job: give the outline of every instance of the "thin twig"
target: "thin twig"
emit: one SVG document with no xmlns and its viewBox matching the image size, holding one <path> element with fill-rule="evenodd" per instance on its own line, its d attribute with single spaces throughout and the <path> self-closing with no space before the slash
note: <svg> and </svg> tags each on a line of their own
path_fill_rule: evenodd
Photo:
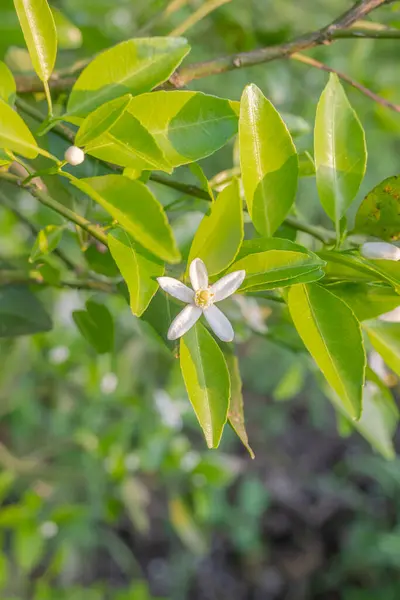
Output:
<svg viewBox="0 0 400 600">
<path fill-rule="evenodd" d="M 170 32 L 169 36 L 181 36 L 189 29 L 221 6 L 231 1 L 232 0 L 209 0 L 200 5 L 200 7 L 185 20 L 179 25 Z"/>
<path fill-rule="evenodd" d="M 116 291 L 115 286 L 107 282 L 88 279 L 82 280 L 62 280 L 58 283 L 50 283 L 44 280 L 39 270 L 32 270 L 28 272 L 11 269 L 0 269 L 0 286 L 5 285 L 37 285 L 49 287 L 63 288 L 66 287 L 72 289 L 98 291 L 109 293 L 113 293 Z"/>
<path fill-rule="evenodd" d="M 377 103 L 396 112 L 400 113 L 400 106 L 391 102 L 380 96 L 350 77 L 344 73 L 333 68 L 323 63 L 305 55 L 299 53 L 295 53 L 290 56 L 291 59 L 295 60 L 327 72 L 334 73 L 343 80 Z"/>
</svg>

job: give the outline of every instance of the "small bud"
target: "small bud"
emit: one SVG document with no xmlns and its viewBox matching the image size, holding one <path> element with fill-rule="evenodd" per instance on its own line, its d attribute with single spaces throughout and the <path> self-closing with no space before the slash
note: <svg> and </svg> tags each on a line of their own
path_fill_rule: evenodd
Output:
<svg viewBox="0 0 400 600">
<path fill-rule="evenodd" d="M 361 245 L 360 252 L 363 257 L 369 259 L 381 259 L 397 261 L 400 260 L 400 248 L 399 248 L 392 244 L 384 242 L 368 242 Z"/>
<path fill-rule="evenodd" d="M 72 166 L 76 166 L 83 163 L 85 158 L 85 154 L 84 154 L 83 150 L 76 146 L 70 146 L 66 151 L 64 157 L 67 162 Z"/>
<path fill-rule="evenodd" d="M 379 316 L 378 319 L 382 321 L 391 322 L 397 323 L 400 322 L 400 305 L 392 310 L 386 313 Z"/>
</svg>

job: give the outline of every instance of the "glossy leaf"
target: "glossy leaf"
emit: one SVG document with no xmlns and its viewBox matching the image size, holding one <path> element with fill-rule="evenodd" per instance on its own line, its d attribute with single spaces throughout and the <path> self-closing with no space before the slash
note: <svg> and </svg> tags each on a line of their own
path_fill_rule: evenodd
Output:
<svg viewBox="0 0 400 600">
<path fill-rule="evenodd" d="M 234 259 L 240 248 L 244 236 L 242 201 L 240 195 L 238 182 L 235 180 L 222 191 L 215 202 L 211 207 L 210 213 L 203 218 L 193 240 L 189 255 L 188 264 L 196 258 L 201 258 L 206 265 L 210 276 L 218 274 L 229 266 Z"/>
<path fill-rule="evenodd" d="M 341 300 L 329 291 L 317 284 L 297 285 L 290 288 L 287 296 L 288 306 L 295 326 L 305 345 L 330 385 L 336 393 L 340 400 L 344 411 L 352 418 L 360 418 L 362 408 L 362 392 L 364 380 L 365 360 L 365 354 L 360 326 L 350 308 Z"/>
<path fill-rule="evenodd" d="M 299 276 L 305 275 L 319 269 L 324 263 L 316 256 L 311 256 L 306 253 L 286 250 L 268 250 L 268 251 L 250 254 L 234 262 L 229 269 L 229 272 L 244 269 L 246 272 L 246 277 L 240 289 L 241 291 L 252 290 L 254 287 L 258 290 L 265 289 L 272 289 L 275 287 L 282 287 L 296 283 Z"/>
<path fill-rule="evenodd" d="M 40 230 L 38 234 L 30 254 L 29 261 L 34 262 L 43 256 L 49 254 L 57 247 L 61 240 L 64 228 L 63 226 L 49 225 L 44 228 L 45 229 Z"/>
<path fill-rule="evenodd" d="M 160 37 L 132 39 L 122 42 L 98 55 L 83 71 L 73 87 L 67 106 L 68 115 L 85 116 L 106 102 L 129 93 L 135 95 L 149 91 L 167 79 L 177 67 L 189 51 L 189 47 L 185 38 Z"/>
<path fill-rule="evenodd" d="M 34 138 L 22 118 L 4 100 L 0 99 L 0 148 L 7 149 L 22 155 L 27 158 L 33 159 L 37 157 L 38 153 L 38 147 Z"/>
<path fill-rule="evenodd" d="M 376 351 L 381 355 L 387 365 L 400 377 L 400 323 L 374 320 L 363 322 L 363 329 L 366 331 L 371 342 Z"/>
<path fill-rule="evenodd" d="M 85 146 L 108 131 L 122 115 L 128 106 L 132 96 L 128 94 L 104 104 L 88 115 L 82 123 L 75 137 L 75 145 L 80 146 Z"/>
<path fill-rule="evenodd" d="M 174 167 L 201 159 L 213 153 L 224 145 L 237 131 L 238 118 L 231 101 L 197 92 L 185 91 L 157 91 L 150 94 L 143 94 L 132 99 L 129 110 L 154 137 L 157 143 L 163 151 L 169 163 Z"/>
<path fill-rule="evenodd" d="M 321 96 L 317 108 L 314 137 L 316 176 L 317 187 L 321 203 L 328 216 L 336 223 L 337 229 L 341 220 L 357 194 L 365 173 L 367 156 L 364 131 L 356 114 L 350 104 L 339 80 L 335 74 L 331 74 L 329 81 Z"/>
<path fill-rule="evenodd" d="M 359 321 L 373 319 L 380 315 L 388 312 L 400 305 L 400 296 L 392 288 L 380 285 L 371 285 L 360 283 L 345 282 L 333 285 L 329 288 L 334 294 L 342 299 L 352 310 Z"/>
<path fill-rule="evenodd" d="M 295 199 L 298 177 L 298 161 L 297 154 L 288 130 L 275 108 L 254 84 L 246 87 L 242 97 L 241 103 L 239 127 L 240 158 L 242 177 L 246 201 L 251 218 L 256 229 L 261 235 L 272 236 L 287 215 Z"/>
<path fill-rule="evenodd" d="M 242 388 L 242 384 L 237 357 L 233 354 L 229 353 L 224 354 L 230 377 L 231 385 L 231 395 L 228 415 L 228 419 L 230 424 L 249 453 L 252 459 L 255 459 L 255 454 L 250 446 L 245 425 L 243 401 Z"/>
<path fill-rule="evenodd" d="M 180 340 L 180 364 L 188 395 L 199 422 L 203 430 L 206 441 L 209 448 L 217 448 L 220 442 L 223 429 L 227 419 L 230 397 L 230 381 L 228 369 L 223 355 L 218 345 L 210 334 L 201 324 L 197 323 Z"/>
<path fill-rule="evenodd" d="M 12 73 L 6 64 L 2 61 L 0 61 L 0 99 L 4 100 L 8 104 L 13 105 L 15 100 L 16 94 L 16 83 L 14 77 Z"/>
<path fill-rule="evenodd" d="M 86 310 L 79 310 L 72 313 L 73 318 L 81 334 L 92 347 L 100 354 L 112 352 L 114 344 L 114 325 L 112 317 L 106 306 L 92 300 L 86 301 Z"/>
<path fill-rule="evenodd" d="M 72 181 L 75 186 L 87 194 L 97 202 L 128 232 L 132 235 L 134 239 L 157 256 L 169 262 L 179 262 L 180 258 L 171 229 L 161 205 L 143 183 L 129 179 L 121 175 L 108 175 L 104 176 Z"/>
<path fill-rule="evenodd" d="M 50 78 L 54 67 L 57 51 L 57 34 L 53 16 L 47 0 L 14 0 L 15 7 L 34 69 L 41 80 L 45 82 Z"/>
<path fill-rule="evenodd" d="M 253 238 L 249 240 L 244 240 L 236 259 L 238 260 L 249 255 L 264 252 L 271 250 L 281 250 L 304 253 L 314 260 L 316 264 L 322 265 L 326 262 L 320 259 L 319 256 L 302 245 L 287 239 L 275 237 L 271 238 L 264 237 L 260 238 Z"/>
<path fill-rule="evenodd" d="M 52 323 L 44 308 L 35 295 L 23 286 L 4 286 L 0 288 L 0 337 L 12 337 L 24 335 L 31 335 L 36 333 L 49 331 L 52 327 Z"/>
<path fill-rule="evenodd" d="M 86 149 L 88 153 L 103 160 L 107 160 L 120 166 L 127 167 L 140 171 L 145 170 L 162 170 L 167 172 L 171 172 L 172 168 L 154 138 L 132 114 L 125 112 L 119 118 L 113 126 L 103 135 L 97 138 L 90 143 Z"/>
<path fill-rule="evenodd" d="M 355 226 L 355 230 L 385 240 L 392 241 L 400 239 L 400 176 L 393 176 L 386 179 L 371 190 L 366 196 L 360 206 L 356 216 Z"/>
<path fill-rule="evenodd" d="M 130 306 L 133 314 L 140 317 L 146 309 L 158 288 L 157 277 L 162 276 L 164 272 L 164 264 L 158 260 L 138 244 L 123 230 L 115 230 L 108 235 L 108 244 L 112 255 L 128 287 L 130 298 Z"/>
</svg>

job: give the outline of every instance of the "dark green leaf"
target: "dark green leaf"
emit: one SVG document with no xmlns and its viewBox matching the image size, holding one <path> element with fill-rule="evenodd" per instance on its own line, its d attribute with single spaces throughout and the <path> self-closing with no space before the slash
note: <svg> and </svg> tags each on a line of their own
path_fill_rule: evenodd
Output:
<svg viewBox="0 0 400 600">
<path fill-rule="evenodd" d="M 20 286 L 9 286 L 0 288 L 0 337 L 11 337 L 25 335 L 31 335 L 36 333 L 49 331 L 52 327 L 52 322 L 39 301 L 26 287 Z"/>
<path fill-rule="evenodd" d="M 86 301 L 86 310 L 73 311 L 72 316 L 77 326 L 82 335 L 95 350 L 100 354 L 112 352 L 114 344 L 114 325 L 112 317 L 106 306 L 92 300 Z"/>
</svg>

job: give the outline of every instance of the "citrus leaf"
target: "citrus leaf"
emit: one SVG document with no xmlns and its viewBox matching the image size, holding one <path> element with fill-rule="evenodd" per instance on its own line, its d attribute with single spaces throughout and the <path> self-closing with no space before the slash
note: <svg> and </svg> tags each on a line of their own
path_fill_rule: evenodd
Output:
<svg viewBox="0 0 400 600">
<path fill-rule="evenodd" d="M 163 209 L 161 205 L 146 186 L 141 182 L 129 179 L 121 175 L 107 175 L 105 176 L 74 180 L 72 184 L 88 195 L 101 205 L 124 229 L 132 235 L 134 239 L 157 256 L 171 263 L 179 262 L 180 258 L 171 229 Z"/>
<path fill-rule="evenodd" d="M 0 99 L 4 100 L 8 104 L 13 105 L 15 100 L 16 94 L 16 83 L 14 77 L 12 73 L 6 64 L 2 61 L 0 61 Z"/>
<path fill-rule="evenodd" d="M 200 258 L 204 261 L 211 276 L 219 273 L 228 267 L 238 252 L 244 236 L 242 203 L 237 180 L 234 181 L 222 191 L 211 207 L 210 213 L 202 219 L 192 243 L 188 260 L 188 264 L 196 258 Z"/>
<path fill-rule="evenodd" d="M 288 306 L 295 326 L 305 345 L 330 385 L 339 397 L 344 411 L 352 418 L 360 418 L 362 408 L 362 391 L 364 380 L 365 360 L 365 354 L 360 326 L 351 310 L 344 302 L 329 291 L 317 284 L 297 285 L 290 288 L 287 295 Z"/>
<path fill-rule="evenodd" d="M 220 442 L 223 429 L 227 419 L 230 397 L 230 381 L 228 369 L 223 355 L 218 345 L 208 331 L 198 323 L 181 338 L 180 345 L 180 364 L 187 392 L 192 405 L 202 429 L 209 448 L 217 448 Z"/>
<path fill-rule="evenodd" d="M 376 186 L 366 195 L 357 212 L 355 224 L 355 231 L 360 232 L 389 241 L 394 241 L 400 239 L 400 180 L 399 176 L 393 176 L 386 179 Z"/>
<path fill-rule="evenodd" d="M 0 148 L 7 149 L 13 151 L 27 158 L 33 159 L 37 157 L 39 150 L 35 140 L 27 126 L 20 116 L 4 100 L 0 99 Z"/>
<path fill-rule="evenodd" d="M 106 50 L 97 56 L 81 73 L 72 90 L 67 107 L 67 115 L 85 116 L 106 102 L 129 93 L 135 95 L 149 91 L 167 79 L 177 67 L 189 51 L 190 47 L 184 38 L 160 37 L 131 39 Z"/>
<path fill-rule="evenodd" d="M 370 285 L 362 283 L 343 282 L 329 287 L 332 292 L 343 300 L 352 310 L 359 321 L 361 321 L 373 319 L 380 315 L 388 312 L 400 305 L 400 296 L 392 288 L 380 285 Z"/>
<path fill-rule="evenodd" d="M 57 34 L 53 16 L 47 0 L 14 0 L 14 4 L 33 66 L 39 78 L 46 83 L 50 77 L 54 67 L 57 51 Z"/>
<path fill-rule="evenodd" d="M 387 365 L 400 377 L 400 323 L 376 320 L 372 320 L 363 322 L 362 327 L 366 331 L 371 342 L 376 351 L 381 355 Z"/>
<path fill-rule="evenodd" d="M 80 146 L 85 146 L 108 131 L 122 115 L 128 106 L 132 96 L 128 94 L 104 104 L 88 115 L 82 123 L 75 137 L 75 145 Z"/>
<path fill-rule="evenodd" d="M 246 87 L 241 100 L 239 127 L 240 158 L 242 177 L 246 201 L 251 218 L 256 229 L 261 235 L 272 236 L 287 215 L 295 199 L 298 177 L 298 160 L 296 151 L 289 132 L 278 112 L 254 84 Z"/>
<path fill-rule="evenodd" d="M 44 228 L 45 229 L 40 230 L 38 234 L 30 254 L 29 261 L 34 262 L 43 256 L 49 254 L 57 247 L 61 240 L 64 228 L 63 226 L 49 225 Z"/>
<path fill-rule="evenodd" d="M 112 317 L 106 306 L 92 300 L 86 301 L 86 310 L 73 311 L 72 316 L 81 334 L 96 351 L 100 354 L 112 352 L 114 344 L 114 325 Z"/>
<path fill-rule="evenodd" d="M 58 44 L 60 49 L 71 50 L 80 48 L 82 44 L 82 34 L 79 28 L 74 25 L 66 16 L 65 14 L 58 9 L 53 7 L 51 8 L 57 32 Z"/>
<path fill-rule="evenodd" d="M 12 337 L 24 335 L 31 335 L 36 333 L 49 331 L 52 327 L 52 323 L 39 300 L 26 287 L 20 286 L 9 286 L 0 288 L 0 337 Z"/>
<path fill-rule="evenodd" d="M 318 191 L 321 203 L 328 216 L 336 223 L 338 229 L 339 223 L 354 199 L 365 174 L 367 155 L 364 131 L 356 114 L 349 102 L 341 84 L 336 74 L 331 74 L 329 81 L 322 94 L 317 107 L 314 137 L 316 177 Z"/>
<path fill-rule="evenodd" d="M 128 287 L 130 298 L 130 306 L 133 314 L 140 317 L 146 309 L 158 288 L 158 284 L 156 278 L 163 275 L 164 271 L 164 265 L 133 240 L 124 230 L 115 230 L 108 235 L 108 244 L 112 255 Z"/>
<path fill-rule="evenodd" d="M 230 376 L 231 386 L 231 395 L 228 415 L 228 419 L 230 424 L 249 453 L 251 458 L 254 459 L 255 455 L 249 444 L 248 437 L 245 425 L 244 414 L 242 388 L 242 384 L 237 357 L 231 353 L 225 353 L 224 355 Z"/>
</svg>

